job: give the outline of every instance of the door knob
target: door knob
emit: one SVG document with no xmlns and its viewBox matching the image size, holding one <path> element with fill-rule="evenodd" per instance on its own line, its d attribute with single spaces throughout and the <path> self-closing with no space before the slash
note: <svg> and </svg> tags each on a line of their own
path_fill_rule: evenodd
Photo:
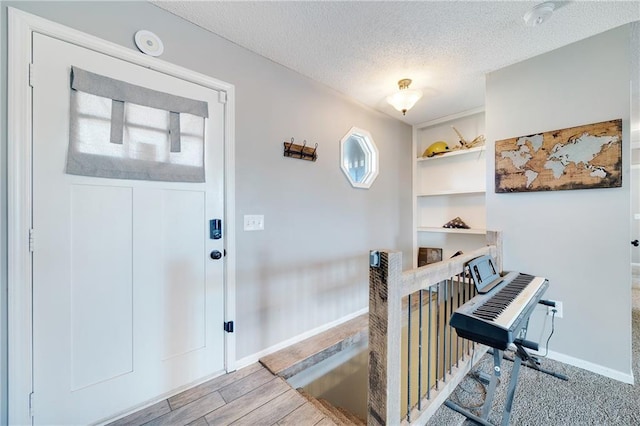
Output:
<svg viewBox="0 0 640 426">
<path fill-rule="evenodd" d="M 217 250 L 213 250 L 210 254 L 211 259 L 217 260 L 221 259 L 223 255 L 222 254 L 221 252 Z"/>
<path fill-rule="evenodd" d="M 638 247 L 640 245 L 640 241 L 638 239 L 634 239 L 636 240 L 631 241 L 631 244 L 636 247 Z"/>
</svg>

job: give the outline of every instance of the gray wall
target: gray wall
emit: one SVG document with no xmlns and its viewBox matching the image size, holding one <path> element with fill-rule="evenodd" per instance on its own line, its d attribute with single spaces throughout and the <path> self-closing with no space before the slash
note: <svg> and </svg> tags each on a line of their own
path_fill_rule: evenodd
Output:
<svg viewBox="0 0 640 426">
<path fill-rule="evenodd" d="M 562 354 L 563 360 L 580 363 L 585 361 L 609 369 L 613 375 L 631 375 L 630 222 L 629 124 L 630 110 L 630 26 L 625 26 L 489 74 L 486 81 L 487 140 L 491 141 L 619 118 L 623 119 L 623 188 L 507 194 L 495 194 L 492 172 L 487 177 L 488 228 L 504 230 L 504 269 L 518 270 L 548 277 L 551 284 L 545 297 L 564 302 L 564 318 L 556 320 L 556 328 L 549 350 Z M 544 343 L 550 330 L 550 319 L 538 309 L 531 322 L 530 338 Z M 495 170 L 495 145 L 489 142 L 487 154 L 489 171 Z"/>
<path fill-rule="evenodd" d="M 397 248 L 405 253 L 405 265 L 409 266 L 412 242 L 411 181 L 411 128 L 397 120 L 367 108 L 328 88 L 186 22 L 146 2 L 67 2 L 2 2 L 2 32 L 6 34 L 7 6 L 15 7 L 133 49 L 133 34 L 140 29 L 151 30 L 161 37 L 165 46 L 164 60 L 234 84 L 236 88 L 236 220 L 240 225 L 244 214 L 265 214 L 265 232 L 237 232 L 237 359 L 242 358 L 366 307 L 368 302 L 368 250 L 374 248 Z M 370 190 L 352 189 L 339 167 L 339 140 L 353 125 L 370 131 L 380 152 L 380 173 Z M 2 293 L 6 292 L 6 126 L 2 127 L 0 150 L 2 229 Z M 315 163 L 282 157 L 282 142 L 291 138 L 318 145 L 319 160 Z M 2 45 L 2 87 L 6 85 L 6 40 Z M 1 333 L 5 339 L 6 305 L 3 297 Z M 2 380 L 2 395 L 6 395 L 6 382 Z M 1 118 L 4 125 L 7 116 L 3 111 Z M 5 363 L 1 377 L 6 377 Z"/>
</svg>

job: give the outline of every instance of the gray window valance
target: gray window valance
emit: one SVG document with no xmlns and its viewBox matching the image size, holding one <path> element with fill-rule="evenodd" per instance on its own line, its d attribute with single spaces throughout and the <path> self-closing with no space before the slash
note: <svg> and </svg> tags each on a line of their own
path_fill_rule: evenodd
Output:
<svg viewBox="0 0 640 426">
<path fill-rule="evenodd" d="M 153 90 L 114 79 L 86 71 L 76 67 L 71 67 L 71 88 L 80 91 L 122 102 L 127 102 L 173 112 L 182 113 L 187 113 L 208 119 L 208 107 L 206 102 L 191 99 Z"/>
<path fill-rule="evenodd" d="M 193 182 L 204 182 L 204 122 L 208 115 L 208 106 L 206 102 L 174 95 L 135 85 L 74 67 L 70 73 L 71 88 L 70 142 L 67 161 L 67 173 L 88 176 L 128 179 Z"/>
</svg>

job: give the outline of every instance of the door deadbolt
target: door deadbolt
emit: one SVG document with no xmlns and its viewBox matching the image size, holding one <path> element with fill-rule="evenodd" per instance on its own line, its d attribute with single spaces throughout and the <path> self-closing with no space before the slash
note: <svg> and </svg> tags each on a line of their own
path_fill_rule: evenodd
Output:
<svg viewBox="0 0 640 426">
<path fill-rule="evenodd" d="M 213 250 L 210 254 L 211 259 L 217 260 L 221 259 L 223 255 L 220 251 L 216 250 Z"/>
</svg>

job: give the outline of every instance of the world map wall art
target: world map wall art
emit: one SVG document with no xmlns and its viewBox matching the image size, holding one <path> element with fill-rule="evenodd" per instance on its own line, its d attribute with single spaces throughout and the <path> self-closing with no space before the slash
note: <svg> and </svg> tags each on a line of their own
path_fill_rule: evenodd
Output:
<svg viewBox="0 0 640 426">
<path fill-rule="evenodd" d="M 614 120 L 496 141 L 495 146 L 495 193 L 543 191 L 581 189 L 622 187 L 622 119 Z"/>
</svg>

